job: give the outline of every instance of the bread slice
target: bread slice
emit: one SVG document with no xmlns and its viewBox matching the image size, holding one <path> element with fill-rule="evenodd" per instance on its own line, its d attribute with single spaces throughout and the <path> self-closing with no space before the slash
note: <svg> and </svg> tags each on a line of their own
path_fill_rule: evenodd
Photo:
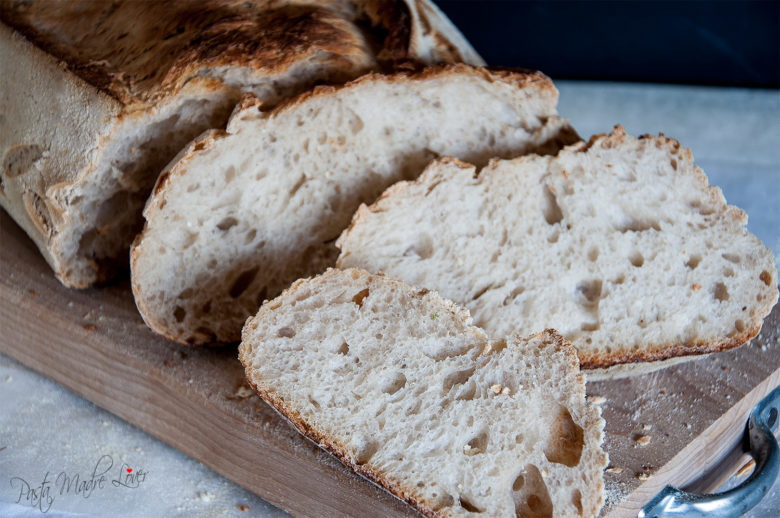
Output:
<svg viewBox="0 0 780 518">
<path fill-rule="evenodd" d="M 251 92 L 268 107 L 321 82 L 344 82 L 368 71 L 383 69 L 411 59 L 431 63 L 465 58 L 479 65 L 482 61 L 443 15 L 424 17 L 417 9 L 432 9 L 427 2 L 321 1 L 273 2 L 269 1 L 193 0 L 162 2 L 155 0 L 124 0 L 111 2 L 30 0 L 23 2 L 3 2 L 0 11 L 0 73 L 0 203 L 31 236 L 64 285 L 82 288 L 111 277 L 117 268 L 126 267 L 130 242 L 142 226 L 141 211 L 162 168 L 190 141 L 206 129 L 223 127 L 242 92 Z M 441 31 L 460 38 L 452 42 Z"/>
<path fill-rule="evenodd" d="M 248 379 L 261 396 L 304 434 L 358 472 L 431 517 L 469 516 L 553 518 L 597 515 L 603 501 L 603 470 L 608 458 L 601 448 L 604 424 L 599 409 L 586 403 L 583 377 L 579 372 L 575 350 L 551 329 L 531 337 L 489 341 L 483 331 L 471 325 L 470 313 L 435 294 L 380 275 L 373 276 L 359 269 L 330 270 L 318 277 L 297 282 L 279 297 L 263 305 L 257 315 L 247 321 L 239 351 Z"/>
<path fill-rule="evenodd" d="M 132 249 L 132 284 L 137 306 L 152 329 L 176 341 L 193 344 L 238 341 L 244 320 L 255 312 L 264 299 L 275 296 L 295 280 L 321 272 L 334 264 L 338 252 L 333 244 L 361 202 L 370 202 L 385 188 L 397 180 L 415 178 L 433 157 L 450 154 L 483 164 L 492 156 L 514 156 L 537 149 L 557 150 L 561 143 L 579 139 L 555 112 L 557 92 L 548 78 L 537 72 L 492 71 L 458 64 L 389 75 L 368 75 L 343 87 L 321 87 L 272 111 L 263 113 L 259 100 L 248 96 L 232 116 L 226 132 L 213 131 L 197 138 L 162 175 L 145 210 L 147 225 Z"/>
<path fill-rule="evenodd" d="M 691 152 L 665 136 L 632 138 L 618 125 L 613 132 L 567 148 L 555 157 L 529 156 L 509 161 L 496 160 L 483 168 L 447 158 L 432 163 L 417 181 L 395 184 L 371 207 L 361 206 L 347 231 L 338 240 L 340 268 L 358 266 L 434 290 L 470 309 L 476 323 L 494 337 L 515 331 L 528 335 L 552 326 L 577 347 L 583 369 L 597 369 L 626 364 L 646 370 L 645 363 L 720 351 L 741 345 L 756 335 L 778 297 L 777 276 L 771 252 L 745 228 L 747 217 L 739 208 L 728 206 L 722 194 L 694 164 Z M 598 373 L 601 377 L 633 373 L 623 367 Z"/>
</svg>

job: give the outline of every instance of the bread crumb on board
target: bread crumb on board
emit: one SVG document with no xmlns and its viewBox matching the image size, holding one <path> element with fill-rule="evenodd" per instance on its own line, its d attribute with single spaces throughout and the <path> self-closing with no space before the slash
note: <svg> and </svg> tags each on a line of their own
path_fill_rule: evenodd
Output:
<svg viewBox="0 0 780 518">
<path fill-rule="evenodd" d="M 651 437 L 647 435 L 641 434 L 639 434 L 634 437 L 634 441 L 640 446 L 645 446 L 650 443 L 651 439 Z"/>
<path fill-rule="evenodd" d="M 588 396 L 588 402 L 594 405 L 600 405 L 606 402 L 606 398 L 602 396 L 598 395 L 591 395 L 593 396 Z"/>
</svg>

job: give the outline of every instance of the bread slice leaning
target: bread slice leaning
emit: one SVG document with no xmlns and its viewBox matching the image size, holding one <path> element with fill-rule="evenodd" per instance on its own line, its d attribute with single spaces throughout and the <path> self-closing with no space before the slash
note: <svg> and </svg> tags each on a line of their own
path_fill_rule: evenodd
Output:
<svg viewBox="0 0 780 518">
<path fill-rule="evenodd" d="M 771 252 L 745 228 L 747 217 L 739 208 L 728 206 L 719 188 L 709 186 L 705 173 L 695 166 L 690 151 L 664 136 L 632 138 L 618 125 L 610 135 L 597 135 L 588 142 L 570 146 L 554 157 L 529 156 L 509 161 L 497 160 L 482 169 L 450 158 L 433 162 L 417 181 L 396 184 L 371 206 L 362 206 L 338 241 L 340 267 L 359 267 L 386 274 L 435 291 L 469 308 L 477 324 L 494 337 L 516 330 L 526 335 L 551 327 L 560 331 L 578 350 L 583 369 L 601 369 L 626 364 L 643 369 L 651 362 L 720 351 L 743 344 L 759 332 L 763 320 L 778 299 L 777 276 Z M 598 372 L 601 377 L 633 373 L 625 366 Z"/>
<path fill-rule="evenodd" d="M 130 243 L 142 225 L 141 211 L 161 170 L 187 143 L 208 128 L 223 128 L 242 92 L 251 92 L 268 107 L 323 82 L 341 83 L 373 70 L 383 70 L 406 60 L 434 63 L 466 60 L 478 65 L 483 62 L 446 18 L 427 2 L 349 0 L 277 2 L 270 1 L 194 0 L 163 2 L 157 0 L 71 1 L 32 0 L 1 3 L 0 10 L 0 110 L 0 203 L 33 239 L 63 284 L 80 289 L 110 278 L 117 269 L 126 268 Z"/>
<path fill-rule="evenodd" d="M 604 424 L 599 409 L 586 403 L 583 377 L 579 372 L 575 350 L 551 329 L 527 338 L 488 339 L 483 331 L 471 325 L 469 312 L 434 293 L 358 269 L 330 270 L 317 277 L 296 282 L 279 297 L 264 304 L 244 328 L 239 353 L 248 379 L 261 396 L 304 434 L 357 471 L 431 517 L 565 517 L 596 516 L 603 502 L 603 470 L 608 458 L 601 448 Z"/>
<path fill-rule="evenodd" d="M 557 92 L 549 79 L 538 72 L 493 70 L 462 65 L 427 67 L 419 72 L 368 75 L 342 87 L 321 87 L 267 113 L 257 99 L 248 96 L 232 116 L 226 132 L 208 132 L 197 139 L 163 172 L 144 213 L 147 223 L 132 250 L 132 286 L 138 308 L 151 328 L 169 338 L 189 344 L 238 341 L 243 323 L 265 299 L 273 297 L 297 279 L 322 272 L 334 263 L 338 252 L 333 244 L 361 202 L 372 202 L 383 189 L 398 180 L 416 178 L 431 159 L 441 155 L 452 155 L 483 164 L 492 156 L 515 156 L 536 150 L 557 151 L 561 144 L 578 140 L 567 122 L 556 115 Z"/>
</svg>

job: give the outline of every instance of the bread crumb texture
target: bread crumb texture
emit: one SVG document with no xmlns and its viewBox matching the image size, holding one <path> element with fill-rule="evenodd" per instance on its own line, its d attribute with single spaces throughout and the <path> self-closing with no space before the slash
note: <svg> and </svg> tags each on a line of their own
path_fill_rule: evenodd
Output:
<svg viewBox="0 0 780 518">
<path fill-rule="evenodd" d="M 526 339 L 489 340 L 482 330 L 472 326 L 468 312 L 431 292 L 417 289 L 395 280 L 356 269 L 342 270 L 331 269 L 317 278 L 299 281 L 274 300 L 265 303 L 257 315 L 246 322 L 239 354 L 250 382 L 266 400 L 303 432 L 357 471 L 432 517 L 454 516 L 533 517 L 596 516 L 603 502 L 603 472 L 608 458 L 601 448 L 604 424 L 598 408 L 585 402 L 584 378 L 579 372 L 575 350 L 551 329 Z"/>
<path fill-rule="evenodd" d="M 359 267 L 386 274 L 437 292 L 469 309 L 477 324 L 494 337 L 516 332 L 527 335 L 550 327 L 558 330 L 578 348 L 583 368 L 592 369 L 714 352 L 738 346 L 755 336 L 778 297 L 777 276 L 771 251 L 745 228 L 747 217 L 741 209 L 727 205 L 720 188 L 710 186 L 689 151 L 665 136 L 632 138 L 619 125 L 608 135 L 596 135 L 588 142 L 567 147 L 556 156 L 527 156 L 512 160 L 494 160 L 482 169 L 444 159 L 432 163 L 418 180 L 393 186 L 373 205 L 359 208 L 349 229 L 339 238 L 339 267 Z"/>
<path fill-rule="evenodd" d="M 486 165 L 493 156 L 510 157 L 533 151 L 557 151 L 561 144 L 579 139 L 556 113 L 557 93 L 549 79 L 537 72 L 498 72 L 462 65 L 428 67 L 418 72 L 387 75 L 371 74 L 341 87 L 320 87 L 268 113 L 257 100 L 246 96 L 223 132 L 206 134 L 196 140 L 162 176 L 146 208 L 146 227 L 132 254 L 133 289 L 139 309 L 150 326 L 159 333 L 185 344 L 239 341 L 242 325 L 266 298 L 272 298 L 299 278 L 315 275 L 334 265 L 338 252 L 334 243 L 362 202 L 370 202 L 395 181 L 415 179 L 432 159 L 448 154 Z"/>
</svg>

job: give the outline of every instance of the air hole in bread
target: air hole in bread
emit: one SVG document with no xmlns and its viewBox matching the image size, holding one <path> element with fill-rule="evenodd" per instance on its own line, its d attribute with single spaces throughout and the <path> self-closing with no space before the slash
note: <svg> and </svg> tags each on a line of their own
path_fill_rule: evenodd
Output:
<svg viewBox="0 0 780 518">
<path fill-rule="evenodd" d="M 713 287 L 713 297 L 717 300 L 723 302 L 729 300 L 730 296 L 727 288 L 724 283 L 718 281 Z"/>
<path fill-rule="evenodd" d="M 514 491 L 518 491 L 522 490 L 525 484 L 525 479 L 523 474 L 521 472 L 521 474 L 517 476 L 513 484 L 512 489 Z M 521 441 L 517 441 L 518 443 Z"/>
<path fill-rule="evenodd" d="M 288 338 L 293 338 L 295 335 L 295 331 L 291 328 L 286 326 L 279 329 L 278 328 L 277 334 L 279 337 Z"/>
<path fill-rule="evenodd" d="M 403 252 L 403 256 L 408 257 L 412 255 L 416 255 L 421 259 L 428 259 L 433 253 L 433 241 L 430 235 L 426 233 L 420 233 L 414 245 L 411 246 Z"/>
<path fill-rule="evenodd" d="M 581 325 L 581 330 L 584 331 L 591 332 L 596 331 L 600 329 L 600 325 L 599 322 L 586 322 Z"/>
<path fill-rule="evenodd" d="M 349 128 L 353 135 L 356 135 L 361 132 L 364 127 L 364 123 L 362 119 L 358 115 L 353 113 L 349 123 Z"/>
<path fill-rule="evenodd" d="M 542 199 L 544 219 L 550 226 L 560 222 L 563 219 L 563 215 L 552 187 L 545 185 L 543 188 L 543 201 Z"/>
<path fill-rule="evenodd" d="M 11 178 L 22 175 L 30 169 L 36 161 L 40 159 L 43 155 L 43 150 L 38 144 L 29 144 L 27 145 L 19 145 L 11 148 L 6 152 L 3 162 L 3 169 L 7 177 Z"/>
<path fill-rule="evenodd" d="M 443 382 L 443 395 L 447 395 L 454 386 L 465 384 L 475 372 L 475 367 L 453 372 L 446 376 Z"/>
<path fill-rule="evenodd" d="M 692 270 L 696 268 L 698 266 L 702 259 L 700 255 L 694 254 L 689 259 L 685 264 L 685 266 Z"/>
<path fill-rule="evenodd" d="M 320 144 L 321 145 L 326 143 L 327 141 L 327 134 L 324 132 L 322 132 L 318 135 L 317 140 L 318 144 Z"/>
<path fill-rule="evenodd" d="M 473 295 L 471 299 L 472 301 L 476 300 L 493 288 L 493 284 L 488 284 L 482 288 Z"/>
<path fill-rule="evenodd" d="M 639 267 L 643 266 L 644 262 L 644 258 L 642 254 L 640 252 L 636 251 L 629 256 L 629 260 L 634 267 Z"/>
<path fill-rule="evenodd" d="M 771 286 L 771 275 L 767 270 L 763 270 L 759 276 L 759 279 L 767 286 Z"/>
<path fill-rule="evenodd" d="M 310 395 L 308 395 L 308 399 L 309 401 L 315 409 L 319 410 L 320 408 L 320 404 Z"/>
<path fill-rule="evenodd" d="M 473 513 L 481 513 L 484 511 L 472 503 L 472 502 L 462 495 L 461 495 L 459 499 L 459 503 L 462 508 L 468 512 Z"/>
<path fill-rule="evenodd" d="M 487 448 L 489 437 L 486 431 L 484 430 L 470 440 L 468 442 L 464 447 L 464 453 L 469 456 L 480 454 L 485 452 Z"/>
<path fill-rule="evenodd" d="M 255 228 L 248 230 L 245 236 L 245 244 L 247 245 L 251 244 L 254 240 L 257 232 Z"/>
<path fill-rule="evenodd" d="M 733 277 L 735 274 L 734 270 L 732 268 L 728 267 L 727 267 L 723 269 L 723 275 L 726 277 Z"/>
<path fill-rule="evenodd" d="M 403 388 L 406 384 L 407 380 L 404 374 L 400 372 L 398 372 L 386 381 L 385 385 L 382 388 L 382 392 L 389 394 L 394 394 Z"/>
<path fill-rule="evenodd" d="M 295 195 L 298 191 L 304 184 L 306 182 L 307 178 L 305 174 L 302 174 L 301 176 L 293 186 L 290 190 L 289 195 L 291 197 Z"/>
<path fill-rule="evenodd" d="M 739 319 L 735 321 L 735 327 L 737 331 L 741 333 L 745 331 L 746 327 L 746 326 L 743 320 Z"/>
<path fill-rule="evenodd" d="M 457 393 L 455 397 L 456 400 L 463 400 L 468 401 L 473 400 L 476 394 L 476 384 L 473 379 L 469 379 L 459 388 Z"/>
<path fill-rule="evenodd" d="M 341 355 L 347 355 L 349 352 L 349 346 L 347 342 L 343 342 L 335 352 Z"/>
<path fill-rule="evenodd" d="M 572 494 L 571 501 L 580 516 L 583 514 L 582 499 L 581 492 L 577 489 L 575 489 Z"/>
<path fill-rule="evenodd" d="M 643 232 L 652 229 L 659 231 L 661 230 L 659 223 L 654 220 L 639 220 L 629 217 L 625 223 L 618 228 L 619 231 L 624 233 L 629 232 Z"/>
<path fill-rule="evenodd" d="M 582 428 L 574 422 L 568 409 L 561 405 L 551 426 L 550 433 L 544 448 L 544 453 L 547 459 L 551 462 L 565 465 L 569 467 L 574 467 L 579 463 L 584 443 L 584 433 Z"/>
<path fill-rule="evenodd" d="M 235 178 L 236 174 L 236 170 L 234 166 L 229 166 L 225 171 L 224 173 L 225 183 L 229 183 Z"/>
<path fill-rule="evenodd" d="M 726 260 L 735 264 L 740 264 L 741 262 L 741 256 L 737 254 L 727 253 L 722 254 L 722 256 Z"/>
<path fill-rule="evenodd" d="M 201 183 L 197 182 L 193 184 L 192 184 L 187 187 L 186 192 L 190 193 L 195 191 L 199 189 L 200 188 L 200 184 Z"/>
<path fill-rule="evenodd" d="M 576 287 L 579 303 L 587 307 L 598 306 L 602 293 L 602 280 L 597 279 L 580 282 Z"/>
<path fill-rule="evenodd" d="M 234 226 L 238 224 L 237 219 L 229 216 L 223 219 L 217 224 L 217 228 L 222 231 L 227 231 Z"/>
<path fill-rule="evenodd" d="M 353 296 L 352 301 L 354 303 L 360 307 L 361 308 L 362 308 L 364 299 L 369 296 L 370 290 L 369 292 L 369 288 L 365 288 Z"/>
<path fill-rule="evenodd" d="M 591 261 L 596 261 L 599 255 L 599 251 L 597 247 L 592 247 L 588 252 L 587 258 Z"/>
<path fill-rule="evenodd" d="M 255 278 L 259 270 L 259 265 L 246 270 L 239 275 L 234 282 L 229 291 L 229 295 L 235 299 L 245 292 Z"/>
<path fill-rule="evenodd" d="M 186 310 L 180 306 L 176 306 L 176 307 L 173 314 L 175 319 L 179 323 L 183 321 L 186 315 Z"/>
<path fill-rule="evenodd" d="M 506 306 L 513 302 L 517 299 L 518 296 L 522 294 L 526 289 L 522 286 L 516 286 L 504 300 L 502 305 Z"/>
<path fill-rule="evenodd" d="M 209 314 L 211 311 L 211 306 L 212 302 L 213 301 L 209 300 L 205 302 L 201 308 L 201 313 L 204 314 Z"/>
<path fill-rule="evenodd" d="M 553 518 L 553 505 L 548 490 L 538 469 L 535 465 L 529 464 L 523 470 L 515 481 L 513 487 L 518 485 L 518 479 L 523 478 L 520 489 L 512 491 L 512 496 L 515 506 L 516 518 Z"/>
</svg>

